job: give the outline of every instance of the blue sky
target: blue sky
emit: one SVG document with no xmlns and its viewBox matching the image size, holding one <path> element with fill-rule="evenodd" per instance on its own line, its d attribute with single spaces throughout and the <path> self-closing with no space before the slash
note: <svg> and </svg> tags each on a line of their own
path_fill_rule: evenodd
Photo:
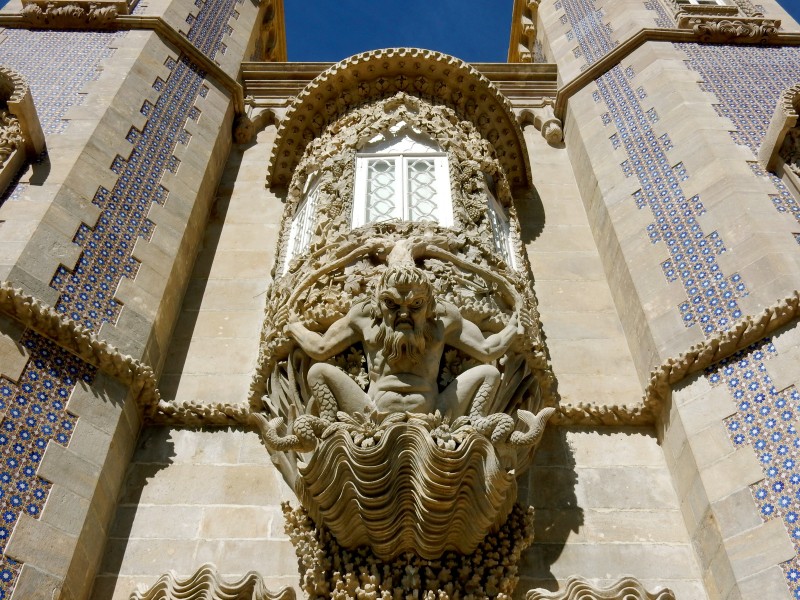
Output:
<svg viewBox="0 0 800 600">
<path fill-rule="evenodd" d="M 427 48 L 450 54 L 469 62 L 504 62 L 507 56 L 513 0 L 405 0 L 401 2 L 382 2 L 378 0 L 284 0 L 289 60 L 303 62 L 334 62 L 363 51 L 388 47 L 407 46 Z M 800 21 L 800 0 L 778 0 L 796 20 Z"/>
</svg>

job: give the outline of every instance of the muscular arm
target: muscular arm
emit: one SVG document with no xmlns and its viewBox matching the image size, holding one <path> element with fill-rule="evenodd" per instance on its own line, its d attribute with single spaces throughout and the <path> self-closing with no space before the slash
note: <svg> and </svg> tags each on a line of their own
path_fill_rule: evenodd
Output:
<svg viewBox="0 0 800 600">
<path fill-rule="evenodd" d="M 361 307 L 354 307 L 343 318 L 337 321 L 323 334 L 311 331 L 298 321 L 292 322 L 287 325 L 287 334 L 296 341 L 301 348 L 314 360 L 323 361 L 341 352 L 361 339 L 362 335 L 357 323 L 362 312 Z"/>
<path fill-rule="evenodd" d="M 519 333 L 519 327 L 517 315 L 512 315 L 504 329 L 496 333 L 486 337 L 474 323 L 463 318 L 456 307 L 448 307 L 447 316 L 451 323 L 447 330 L 446 343 L 459 349 L 475 359 L 485 362 L 493 361 L 504 354 Z"/>
</svg>

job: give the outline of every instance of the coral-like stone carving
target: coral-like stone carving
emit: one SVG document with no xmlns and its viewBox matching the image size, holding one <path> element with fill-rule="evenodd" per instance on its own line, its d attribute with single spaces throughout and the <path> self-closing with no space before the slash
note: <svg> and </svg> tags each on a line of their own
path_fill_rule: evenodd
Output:
<svg viewBox="0 0 800 600">
<path fill-rule="evenodd" d="M 235 582 L 227 582 L 221 578 L 214 565 L 204 564 L 192 575 L 182 580 L 173 570 L 162 576 L 150 589 L 137 591 L 130 595 L 130 600 L 294 600 L 297 596 L 292 588 L 284 587 L 277 592 L 272 592 L 267 589 L 261 575 L 251 571 Z"/>
<path fill-rule="evenodd" d="M 20 147 L 23 143 L 23 139 L 20 127 L 19 120 L 13 115 L 4 110 L 0 109 L 0 169 L 4 166 L 6 162 L 16 149 Z"/>
<path fill-rule="evenodd" d="M 377 557 L 367 548 L 361 547 L 354 551 L 343 548 L 326 528 L 314 525 L 303 509 L 292 509 L 285 503 L 283 507 L 286 523 L 285 529 L 296 549 L 301 573 L 301 586 L 311 600 L 334 599 L 376 599 L 387 600 L 412 597 L 428 600 L 447 600 L 460 598 L 509 600 L 519 578 L 517 566 L 521 553 L 532 543 L 533 513 L 515 505 L 506 523 L 496 532 L 489 534 L 471 554 L 448 552 L 435 559 L 427 559 L 411 554 L 405 554 L 387 562 Z"/>
<path fill-rule="evenodd" d="M 675 600 L 675 594 L 670 589 L 660 589 L 649 593 L 638 580 L 632 577 L 625 577 L 609 587 L 598 587 L 591 584 L 587 581 L 577 577 L 567 579 L 567 584 L 564 590 L 555 592 L 539 589 L 529 591 L 526 596 L 526 600 Z"/>
<path fill-rule="evenodd" d="M 346 548 L 368 547 L 375 557 L 389 562 L 405 552 L 430 561 L 449 551 L 472 553 L 488 533 L 502 527 L 516 498 L 516 477 L 527 467 L 554 407 L 549 406 L 552 377 L 547 363 L 527 264 L 521 250 L 508 179 L 493 144 L 453 109 L 402 92 L 345 113 L 307 143 L 288 190 L 275 282 L 269 292 L 258 368 L 252 388 L 253 419 L 285 480 L 294 488 L 311 518 Z M 431 141 L 448 156 L 453 228 L 429 222 L 386 221 L 352 229 L 355 153 L 400 131 L 410 131 Z M 285 260 L 292 221 L 312 180 L 315 197 L 308 248 Z M 493 224 L 488 183 L 499 205 L 508 207 L 510 247 L 498 245 Z"/>
<path fill-rule="evenodd" d="M 116 19 L 118 12 L 117 6 L 104 4 L 100 5 L 85 3 L 49 3 L 29 3 L 25 5 L 21 13 L 27 24 L 32 27 L 65 28 L 93 28 L 110 26 Z"/>
</svg>

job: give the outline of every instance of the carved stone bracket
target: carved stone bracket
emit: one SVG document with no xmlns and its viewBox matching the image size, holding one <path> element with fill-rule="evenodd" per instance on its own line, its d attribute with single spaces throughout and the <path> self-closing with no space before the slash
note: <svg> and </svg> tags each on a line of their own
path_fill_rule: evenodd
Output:
<svg viewBox="0 0 800 600">
<path fill-rule="evenodd" d="M 759 163 L 766 171 L 775 171 L 779 163 L 783 162 L 787 167 L 800 176 L 800 133 L 798 129 L 800 125 L 800 82 L 784 91 L 777 104 L 766 133 L 758 152 Z"/>
<path fill-rule="evenodd" d="M 649 593 L 645 588 L 642 583 L 632 577 L 625 577 L 608 587 L 596 586 L 579 577 L 571 577 L 563 590 L 554 592 L 541 589 L 530 590 L 526 596 L 526 600 L 675 600 L 675 595 L 671 590 L 663 588 Z"/>
<path fill-rule="evenodd" d="M 204 564 L 194 574 L 184 579 L 180 578 L 173 570 L 165 574 L 149 589 L 137 591 L 131 594 L 130 600 L 290 600 L 295 600 L 296 595 L 293 589 L 286 587 L 274 592 L 267 589 L 261 575 L 252 571 L 247 573 L 239 580 L 232 582 L 225 581 L 219 574 L 215 566 L 211 564 Z"/>
<path fill-rule="evenodd" d="M 770 19 L 759 17 L 720 17 L 705 15 L 693 15 L 680 13 L 677 18 L 679 28 L 692 30 L 699 37 L 700 41 L 716 43 L 734 42 L 745 43 L 761 43 L 770 41 L 778 36 L 781 22 L 777 19 Z"/>
<path fill-rule="evenodd" d="M 541 133 L 544 138 L 551 144 L 560 143 L 563 139 L 563 125 L 561 120 L 557 118 L 554 112 L 554 101 L 550 98 L 544 98 L 541 106 L 523 109 L 520 114 L 520 123 L 523 125 L 527 123 L 532 123 Z"/>
</svg>

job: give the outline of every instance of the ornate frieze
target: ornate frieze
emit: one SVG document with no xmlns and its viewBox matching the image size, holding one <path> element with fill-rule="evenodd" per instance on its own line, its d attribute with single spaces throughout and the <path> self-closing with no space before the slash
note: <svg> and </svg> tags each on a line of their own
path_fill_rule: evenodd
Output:
<svg viewBox="0 0 800 600">
<path fill-rule="evenodd" d="M 25 2 L 21 14 L 26 24 L 30 27 L 40 27 L 64 29 L 78 29 L 89 28 L 94 29 L 112 26 L 119 12 L 119 7 L 114 3 L 104 2 L 94 3 L 75 1 L 66 2 L 38 1 Z M 127 5 L 123 2 L 126 11 L 121 14 L 127 13 Z"/>
<path fill-rule="evenodd" d="M 23 140 L 19 121 L 16 117 L 5 110 L 0 109 L 0 169 L 2 169 L 6 162 L 15 150 L 23 144 Z"/>
<path fill-rule="evenodd" d="M 729 18 L 700 15 L 678 15 L 678 24 L 680 28 L 690 29 L 698 36 L 701 41 L 716 43 L 735 42 L 760 43 L 769 41 L 778 35 L 780 26 L 780 20 L 760 18 Z"/>
</svg>

